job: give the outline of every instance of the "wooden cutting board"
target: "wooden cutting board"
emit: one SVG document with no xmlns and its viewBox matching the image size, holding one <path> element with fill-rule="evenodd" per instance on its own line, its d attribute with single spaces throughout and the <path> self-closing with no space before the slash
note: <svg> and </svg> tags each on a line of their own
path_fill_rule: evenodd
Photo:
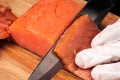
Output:
<svg viewBox="0 0 120 80">
<path fill-rule="evenodd" d="M 12 42 L 10 42 L 7 40 L 1 40 L 0 43 L 0 80 L 28 80 L 28 78 L 38 64 L 41 60 L 41 57 L 40 57 L 29 51 Z M 3 5 L 9 6 L 12 10 L 12 11 L 15 15 L 19 17 L 21 15 L 27 10 L 34 4 L 39 0 L 0 0 L 0 3 L 5 4 Z M 81 79 L 77 77 L 73 75 L 73 74 L 62 69 L 50 80 L 79 80 Z M 108 13 L 107 15 L 102 22 L 101 26 L 105 27 L 106 26 L 109 24 L 111 24 L 115 22 L 119 17 L 120 16 L 117 16 L 111 13 Z M 77 1 L 81 1 L 83 0 L 79 0 Z"/>
</svg>

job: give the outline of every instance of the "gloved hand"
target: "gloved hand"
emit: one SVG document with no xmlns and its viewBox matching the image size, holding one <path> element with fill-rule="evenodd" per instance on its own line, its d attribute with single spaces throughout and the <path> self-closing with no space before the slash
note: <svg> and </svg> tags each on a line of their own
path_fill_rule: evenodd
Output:
<svg viewBox="0 0 120 80">
<path fill-rule="evenodd" d="M 91 72 L 91 76 L 92 76 L 94 80 L 120 80 L 120 61 L 119 63 L 120 59 L 120 18 L 119 20 L 114 23 L 115 24 L 109 25 L 102 31 L 97 35 L 94 38 L 91 43 L 91 48 L 83 50 L 78 53 L 75 58 L 75 63 L 80 67 L 85 69 L 93 67 L 92 71 Z"/>
</svg>

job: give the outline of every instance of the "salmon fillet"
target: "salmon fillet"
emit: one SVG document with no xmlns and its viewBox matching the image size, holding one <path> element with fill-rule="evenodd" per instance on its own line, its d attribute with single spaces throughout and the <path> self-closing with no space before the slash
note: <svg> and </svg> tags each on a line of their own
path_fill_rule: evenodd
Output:
<svg viewBox="0 0 120 80">
<path fill-rule="evenodd" d="M 42 57 L 45 56 L 45 55 L 51 47 L 63 32 L 68 26 L 73 19 L 83 7 L 84 7 L 85 3 L 84 1 L 79 2 L 76 0 L 41 0 L 31 8 L 24 14 L 15 21 L 9 28 L 9 30 L 11 34 L 12 39 L 18 44 L 27 49 L 33 52 Z"/>
<path fill-rule="evenodd" d="M 92 22 L 92 21 L 86 13 L 85 15 L 84 15 L 79 18 L 67 29 L 58 42 L 54 50 L 54 51 L 59 58 L 61 59 L 64 64 L 66 69 L 67 69 L 76 75 L 85 80 L 92 80 L 91 75 L 90 76 L 91 69 L 82 69 L 77 66 L 74 61 L 75 60 L 75 56 L 77 53 L 77 52 L 87 48 L 90 48 L 91 41 L 96 34 L 99 33 L 100 30 L 98 28 L 96 24 Z"/>
</svg>

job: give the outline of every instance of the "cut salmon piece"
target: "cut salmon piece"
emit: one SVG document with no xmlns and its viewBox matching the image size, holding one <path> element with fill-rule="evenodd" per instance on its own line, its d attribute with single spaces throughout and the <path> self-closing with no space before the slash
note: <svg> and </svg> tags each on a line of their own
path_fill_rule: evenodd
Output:
<svg viewBox="0 0 120 80">
<path fill-rule="evenodd" d="M 5 13 L 5 11 L 9 8 L 0 4 L 0 11 L 1 13 Z"/>
<path fill-rule="evenodd" d="M 61 59 L 64 64 L 66 69 L 67 69 L 76 75 L 85 80 L 92 80 L 91 75 L 90 76 L 91 69 L 82 69 L 80 68 L 76 65 L 74 59 L 75 61 L 75 56 L 77 53 L 77 52 L 87 48 L 90 48 L 91 41 L 95 35 L 99 33 L 100 31 L 95 23 L 93 22 L 92 21 L 86 13 L 85 15 L 84 15 L 79 18 L 67 29 L 58 42 L 54 50 L 54 51 L 59 58 Z"/>
<path fill-rule="evenodd" d="M 11 36 L 16 43 L 29 50 L 33 52 L 42 57 L 45 55 L 55 42 L 58 38 L 64 31 L 68 26 L 73 19 L 84 6 L 85 5 L 85 1 L 82 1 L 80 2 L 76 0 L 41 0 L 31 8 L 24 14 L 20 17 L 11 25 L 9 29 L 11 34 Z"/>
<path fill-rule="evenodd" d="M 2 24 L 0 22 L 0 39 L 5 39 L 9 37 L 9 34 L 7 30 L 8 25 Z M 6 27 L 3 27 L 4 26 Z"/>
<path fill-rule="evenodd" d="M 5 39 L 9 37 L 9 33 L 8 29 L 9 25 L 11 25 L 13 21 L 17 19 L 17 18 L 13 13 L 12 15 L 11 9 L 2 5 L 0 5 L 0 39 Z"/>
<path fill-rule="evenodd" d="M 12 22 L 16 20 L 17 18 L 11 11 L 11 9 L 8 9 L 5 11 L 5 15 L 8 20 Z"/>
</svg>

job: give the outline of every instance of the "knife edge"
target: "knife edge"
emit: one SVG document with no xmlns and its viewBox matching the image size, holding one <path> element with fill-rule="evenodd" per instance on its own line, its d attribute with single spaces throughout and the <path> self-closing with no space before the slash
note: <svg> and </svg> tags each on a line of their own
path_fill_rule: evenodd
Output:
<svg viewBox="0 0 120 80">
<path fill-rule="evenodd" d="M 42 60 L 35 69 L 32 74 L 29 78 L 28 80 L 48 80 L 52 78 L 59 70 L 63 68 L 63 65 L 60 59 L 53 53 L 54 48 L 53 46 L 51 50 L 50 48 L 50 50 L 44 58 L 43 60 L 42 58 Z"/>
</svg>

